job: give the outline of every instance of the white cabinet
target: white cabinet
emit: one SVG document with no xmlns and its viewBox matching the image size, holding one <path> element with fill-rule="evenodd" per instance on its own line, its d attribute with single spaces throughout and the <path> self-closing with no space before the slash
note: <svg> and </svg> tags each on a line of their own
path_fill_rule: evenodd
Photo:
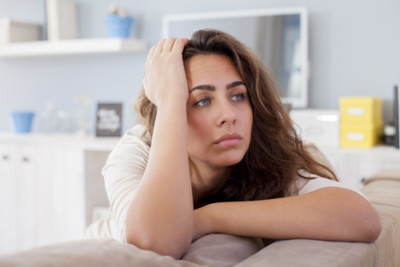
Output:
<svg viewBox="0 0 400 267">
<path fill-rule="evenodd" d="M 319 149 L 323 152 L 334 167 L 336 173 L 339 179 L 345 183 L 358 188 L 361 188 L 364 180 L 379 170 L 387 168 L 400 168 L 400 150 L 387 146 L 376 146 L 369 149 L 361 148 L 344 148 L 320 147 Z"/>
<path fill-rule="evenodd" d="M 1 189 L 2 200 L 0 204 L 0 210 L 3 214 L 1 231 L 0 252 L 11 252 L 16 250 L 25 249 L 38 245 L 44 245 L 55 241 L 71 239 L 81 236 L 84 223 L 82 219 L 84 215 L 83 208 L 84 203 L 83 196 L 83 186 L 81 181 L 82 157 L 79 150 L 40 144 L 9 144 L 1 146 L 0 151 L 2 158 L 0 168 Z"/>
<path fill-rule="evenodd" d="M 2 144 L 0 147 L 0 206 L 1 217 L 0 222 L 0 253 L 5 252 L 11 252 L 15 250 L 17 246 L 16 221 L 16 212 L 15 208 L 16 198 L 16 192 L 15 180 L 13 179 L 16 168 L 12 167 L 15 165 L 13 158 L 15 154 L 14 151 L 14 147 L 10 145 L 6 145 Z"/>
<path fill-rule="evenodd" d="M 0 212 L 1 216 L 0 223 L 0 254 L 26 249 L 34 246 L 48 244 L 56 242 L 82 238 L 86 227 L 89 223 L 92 205 L 108 203 L 103 189 L 98 195 L 86 193 L 93 186 L 87 181 L 97 181 L 97 189 L 103 185 L 100 171 L 109 152 L 117 140 L 113 139 L 104 141 L 93 139 L 80 139 L 57 137 L 20 137 L 4 138 L 0 136 Z M 87 170 L 86 163 L 90 163 L 88 168 L 96 168 L 96 170 Z M 96 156 L 99 152 L 101 157 Z"/>
</svg>

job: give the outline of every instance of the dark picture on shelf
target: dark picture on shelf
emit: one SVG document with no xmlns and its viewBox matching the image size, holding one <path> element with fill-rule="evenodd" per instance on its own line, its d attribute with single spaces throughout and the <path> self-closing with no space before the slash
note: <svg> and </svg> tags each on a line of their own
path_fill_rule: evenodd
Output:
<svg viewBox="0 0 400 267">
<path fill-rule="evenodd" d="M 103 136 L 121 136 L 122 122 L 122 103 L 98 103 L 97 108 L 96 132 L 96 136 L 100 137 Z"/>
</svg>

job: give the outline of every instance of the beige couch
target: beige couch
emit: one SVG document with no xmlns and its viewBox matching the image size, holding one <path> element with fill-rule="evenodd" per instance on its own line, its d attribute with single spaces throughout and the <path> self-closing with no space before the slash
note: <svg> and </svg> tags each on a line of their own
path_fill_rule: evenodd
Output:
<svg viewBox="0 0 400 267">
<path fill-rule="evenodd" d="M 0 266 L 119 266 L 236 266 L 240 267 L 247 266 L 344 266 L 354 267 L 359 266 L 400 267 L 400 169 L 396 170 L 385 170 L 377 173 L 368 179 L 362 191 L 377 208 L 381 217 L 382 225 L 382 232 L 377 241 L 371 244 L 363 243 L 334 242 L 310 240 L 293 240 L 277 241 L 264 248 L 260 240 L 220 234 L 209 235 L 196 241 L 180 261 L 148 251 L 141 250 L 131 245 L 124 245 L 117 241 L 106 239 L 73 241 L 37 248 L 15 254 L 0 256 Z"/>
</svg>

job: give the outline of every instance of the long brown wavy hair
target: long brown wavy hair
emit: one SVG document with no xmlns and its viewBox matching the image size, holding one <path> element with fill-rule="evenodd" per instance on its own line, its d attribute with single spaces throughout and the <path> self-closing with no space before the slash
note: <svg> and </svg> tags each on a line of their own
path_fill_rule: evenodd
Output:
<svg viewBox="0 0 400 267">
<path fill-rule="evenodd" d="M 253 113 L 252 133 L 249 148 L 244 157 L 239 163 L 231 167 L 229 171 L 229 177 L 225 185 L 217 194 L 210 198 L 205 202 L 226 201 L 255 200 L 283 197 L 289 194 L 296 175 L 301 175 L 298 170 L 302 169 L 310 173 L 331 179 L 337 180 L 333 171 L 328 167 L 316 161 L 304 147 L 303 142 L 296 133 L 291 120 L 281 101 L 274 77 L 263 65 L 258 57 L 248 48 L 229 34 L 216 30 L 197 30 L 192 36 L 190 42 L 183 51 L 183 58 L 184 62 L 195 56 L 215 54 L 228 56 L 231 60 L 246 85 Z M 136 110 L 140 115 L 151 137 L 153 131 L 157 109 L 147 98 L 143 89 L 136 103 Z"/>
</svg>

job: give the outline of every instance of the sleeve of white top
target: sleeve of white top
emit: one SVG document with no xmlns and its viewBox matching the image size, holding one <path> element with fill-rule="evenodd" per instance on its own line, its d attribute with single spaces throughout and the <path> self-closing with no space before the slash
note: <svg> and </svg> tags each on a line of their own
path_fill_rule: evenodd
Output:
<svg viewBox="0 0 400 267">
<path fill-rule="evenodd" d="M 126 243 L 126 229 L 125 225 L 128 208 L 133 198 L 144 173 L 147 164 L 150 148 L 143 140 L 143 134 L 145 130 L 144 125 L 137 125 L 125 133 L 124 135 L 110 154 L 102 171 L 104 179 L 106 192 L 110 203 L 110 211 L 116 223 L 117 229 L 120 235 L 120 240 Z"/>
<path fill-rule="evenodd" d="M 309 193 L 316 190 L 329 187 L 337 187 L 347 189 L 352 191 L 360 195 L 366 199 L 367 200 L 368 200 L 359 190 L 339 181 L 336 181 L 321 177 L 313 174 L 309 174 L 304 171 L 299 172 L 304 176 L 307 177 L 316 177 L 312 179 L 306 179 L 299 176 L 297 176 L 297 180 L 296 183 L 299 189 L 298 193 L 299 195 Z"/>
</svg>

